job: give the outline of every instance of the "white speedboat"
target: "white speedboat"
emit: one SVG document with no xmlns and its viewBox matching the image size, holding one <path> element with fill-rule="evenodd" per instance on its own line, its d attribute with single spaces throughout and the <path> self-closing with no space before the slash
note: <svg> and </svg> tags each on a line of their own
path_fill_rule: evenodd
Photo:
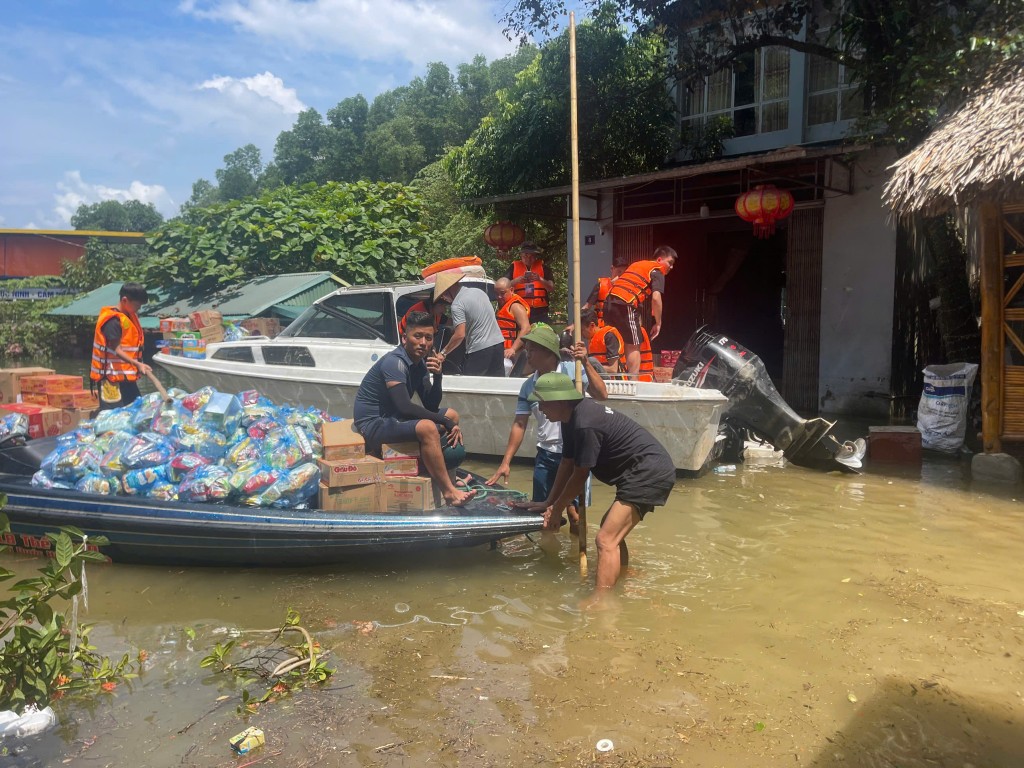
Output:
<svg viewBox="0 0 1024 768">
<path fill-rule="evenodd" d="M 338 416 L 350 416 L 357 389 L 370 366 L 398 344 L 398 320 L 412 305 L 430 295 L 432 285 L 409 282 L 343 288 L 317 301 L 274 339 L 260 337 L 209 345 L 206 359 L 194 359 L 160 353 L 153 359 L 172 373 L 188 391 L 208 384 L 224 392 L 256 389 L 276 402 L 314 405 Z M 609 406 L 642 424 L 665 445 L 679 470 L 699 470 L 712 449 L 727 398 L 716 390 L 700 389 L 675 382 L 608 381 Z M 522 379 L 451 375 L 444 379 L 444 403 L 458 411 L 469 453 L 503 456 Z M 536 443 L 532 418 L 529 432 L 518 455 L 526 457 L 534 456 Z M 466 278 L 464 284 L 493 292 L 489 281 Z"/>
</svg>

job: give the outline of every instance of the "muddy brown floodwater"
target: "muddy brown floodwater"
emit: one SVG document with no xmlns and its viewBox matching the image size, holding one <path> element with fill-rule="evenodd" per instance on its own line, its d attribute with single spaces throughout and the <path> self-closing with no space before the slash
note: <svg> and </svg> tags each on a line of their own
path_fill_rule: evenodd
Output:
<svg viewBox="0 0 1024 768">
<path fill-rule="evenodd" d="M 1018 499 L 964 483 L 958 463 L 928 463 L 923 477 L 826 475 L 793 467 L 741 466 L 733 472 L 679 481 L 667 507 L 656 511 L 629 537 L 632 561 L 613 608 L 596 613 L 579 610 L 594 578 L 580 579 L 570 536 L 506 540 L 496 552 L 486 548 L 394 558 L 317 571 L 230 571 L 118 566 L 92 567 L 89 577 L 93 640 L 107 654 L 144 647 L 150 654 L 144 676 L 89 704 L 69 703 L 59 709 L 62 727 L 19 758 L 24 764 L 87 766 L 708 766 L 833 766 L 986 768 L 1024 765 L 1024 593 L 1021 588 L 1024 515 Z M 235 712 L 240 690 L 199 668 L 201 656 L 233 632 L 278 626 L 291 606 L 328 652 L 336 673 L 324 690 L 308 691 L 262 709 L 245 722 Z M 247 756 L 233 756 L 227 740 L 248 724 L 263 728 L 267 746 Z M 590 532 L 611 497 L 603 487 L 596 492 Z M 512 485 L 528 488 L 529 468 L 516 466 Z M 34 562 L 7 558 L 19 570 L 31 571 Z M 594 749 L 602 738 L 614 742 L 610 753 Z"/>
</svg>

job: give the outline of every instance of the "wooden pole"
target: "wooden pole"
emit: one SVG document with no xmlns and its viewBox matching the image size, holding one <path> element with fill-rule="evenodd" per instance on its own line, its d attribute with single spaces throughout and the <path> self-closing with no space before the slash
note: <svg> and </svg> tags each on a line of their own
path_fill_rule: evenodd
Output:
<svg viewBox="0 0 1024 768">
<path fill-rule="evenodd" d="M 569 13 L 570 69 L 571 154 L 572 184 L 572 271 L 574 342 L 578 344 L 581 340 L 580 299 L 580 223 L 579 200 L 579 175 L 576 60 L 576 33 L 574 12 Z M 581 575 L 587 575 L 587 548 L 586 495 L 584 489 L 578 509 L 579 515 L 578 531 L 579 553 L 579 563 Z M 576 385 L 579 392 L 584 393 L 583 383 L 582 363 L 577 359 L 575 373 Z"/>
<path fill-rule="evenodd" d="M 986 202 L 980 205 L 981 255 L 981 335 L 982 435 L 984 453 L 1001 453 L 1003 393 L 1002 381 L 1003 367 L 1003 311 L 1004 305 L 1001 224 L 1000 212 L 996 203 Z"/>
</svg>

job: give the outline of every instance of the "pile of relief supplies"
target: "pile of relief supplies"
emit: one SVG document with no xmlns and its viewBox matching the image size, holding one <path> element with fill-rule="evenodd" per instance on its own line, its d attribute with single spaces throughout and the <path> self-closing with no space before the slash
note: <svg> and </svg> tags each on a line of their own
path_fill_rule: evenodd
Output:
<svg viewBox="0 0 1024 768">
<path fill-rule="evenodd" d="M 37 487 L 71 489 L 90 494 L 139 496 L 151 499 L 240 504 L 263 507 L 306 508 L 318 491 L 320 472 L 316 462 L 322 454 L 321 423 L 338 420 L 319 410 L 279 406 L 252 390 L 235 396 L 204 387 L 190 394 L 171 388 L 167 402 L 157 393 L 149 394 L 124 407 L 100 412 L 93 422 L 82 422 L 77 429 L 57 438 L 57 447 L 45 457 L 31 483 Z"/>
</svg>

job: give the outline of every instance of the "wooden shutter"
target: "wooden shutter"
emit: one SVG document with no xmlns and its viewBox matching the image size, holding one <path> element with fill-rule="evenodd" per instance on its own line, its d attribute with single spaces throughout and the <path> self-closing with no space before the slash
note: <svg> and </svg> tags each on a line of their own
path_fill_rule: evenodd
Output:
<svg viewBox="0 0 1024 768">
<path fill-rule="evenodd" d="M 804 415 L 815 415 L 818 410 L 822 260 L 823 240 L 823 207 L 796 209 L 787 223 L 788 235 L 786 265 L 786 296 L 782 395 L 793 409 Z"/>
</svg>

